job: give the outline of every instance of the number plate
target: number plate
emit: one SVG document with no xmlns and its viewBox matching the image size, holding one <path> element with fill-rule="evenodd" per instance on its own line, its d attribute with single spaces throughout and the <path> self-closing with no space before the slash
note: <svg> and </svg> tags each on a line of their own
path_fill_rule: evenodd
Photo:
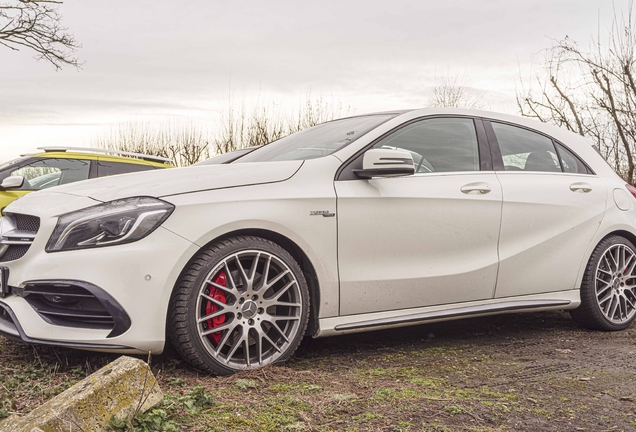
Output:
<svg viewBox="0 0 636 432">
<path fill-rule="evenodd" d="M 10 289 L 8 285 L 8 281 L 9 269 L 6 267 L 0 267 L 0 297 L 4 297 L 10 293 Z"/>
</svg>

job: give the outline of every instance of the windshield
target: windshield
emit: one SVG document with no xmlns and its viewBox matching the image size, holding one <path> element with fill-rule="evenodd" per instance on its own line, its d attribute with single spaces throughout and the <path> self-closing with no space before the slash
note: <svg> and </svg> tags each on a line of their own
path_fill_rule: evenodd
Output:
<svg viewBox="0 0 636 432">
<path fill-rule="evenodd" d="M 259 147 L 251 147 L 249 148 L 241 149 L 232 151 L 212 157 L 201 162 L 195 164 L 192 166 L 216 165 L 221 164 L 225 164 L 230 163 L 248 153 Z"/>
<path fill-rule="evenodd" d="M 240 158 L 234 163 L 255 162 L 301 160 L 313 159 L 329 155 L 351 143 L 361 136 L 397 115 L 392 113 L 388 114 L 361 116 L 343 119 L 320 124 L 283 138 L 254 151 Z"/>
<path fill-rule="evenodd" d="M 24 156 L 22 157 L 5 162 L 1 164 L 0 165 L 0 171 L 6 168 L 14 165 L 18 163 L 27 159 L 29 158 Z"/>
</svg>

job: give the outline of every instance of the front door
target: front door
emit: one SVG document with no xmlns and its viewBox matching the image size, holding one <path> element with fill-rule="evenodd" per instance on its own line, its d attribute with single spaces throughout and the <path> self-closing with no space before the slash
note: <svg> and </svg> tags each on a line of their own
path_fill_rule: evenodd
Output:
<svg viewBox="0 0 636 432">
<path fill-rule="evenodd" d="M 433 118 L 415 121 L 395 131 L 375 144 L 374 148 L 394 148 L 411 151 L 417 172 L 412 176 L 336 181 L 338 230 L 338 252 L 341 300 L 340 315 L 348 315 L 487 299 L 493 298 L 498 266 L 497 244 L 499 234 L 502 198 L 501 188 L 494 172 L 480 170 L 480 156 L 474 120 L 469 118 Z"/>
</svg>

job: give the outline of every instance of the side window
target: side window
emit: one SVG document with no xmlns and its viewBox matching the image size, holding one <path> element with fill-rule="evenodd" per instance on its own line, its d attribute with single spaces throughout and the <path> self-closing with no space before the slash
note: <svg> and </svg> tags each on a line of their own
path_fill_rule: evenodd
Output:
<svg viewBox="0 0 636 432">
<path fill-rule="evenodd" d="M 464 118 L 437 118 L 422 120 L 408 125 L 389 135 L 376 144 L 373 148 L 388 148 L 409 151 L 413 156 L 416 173 L 475 171 L 480 169 L 477 137 L 473 120 Z"/>
<path fill-rule="evenodd" d="M 561 172 L 561 167 L 552 140 L 544 136 L 518 127 L 492 122 L 492 126 L 496 135 L 502 155 L 505 171 L 528 171 L 551 172 Z"/>
<path fill-rule="evenodd" d="M 557 149 L 559 154 L 562 167 L 564 172 L 572 173 L 587 174 L 592 174 L 585 164 L 574 154 L 569 150 L 560 144 L 556 142 Z"/>
<path fill-rule="evenodd" d="M 89 175 L 90 161 L 82 160 L 54 158 L 48 159 L 39 159 L 10 173 L 11 176 L 20 176 L 24 177 L 24 183 L 21 189 L 26 190 L 38 190 L 87 179 Z"/>
<path fill-rule="evenodd" d="M 121 163 L 115 162 L 99 161 L 98 164 L 97 176 L 99 177 L 136 172 L 141 171 L 151 170 L 154 168 L 152 166 L 133 163 Z"/>
</svg>

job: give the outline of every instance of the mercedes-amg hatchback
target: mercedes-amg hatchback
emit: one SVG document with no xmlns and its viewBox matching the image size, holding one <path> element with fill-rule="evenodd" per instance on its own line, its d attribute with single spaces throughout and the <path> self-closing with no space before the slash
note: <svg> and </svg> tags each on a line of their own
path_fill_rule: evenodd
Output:
<svg viewBox="0 0 636 432">
<path fill-rule="evenodd" d="M 565 309 L 583 326 L 603 330 L 623 330 L 636 317 L 636 200 L 632 188 L 624 183 L 584 138 L 562 129 L 523 118 L 487 112 L 453 109 L 426 109 L 362 115 L 321 124 L 250 152 L 233 163 L 148 172 L 91 180 L 31 194 L 6 207 L 2 220 L 0 246 L 1 264 L 0 333 L 21 341 L 121 352 L 162 352 L 167 336 L 186 361 L 200 369 L 222 375 L 288 360 L 305 334 L 318 337 L 489 314 Z"/>
</svg>

